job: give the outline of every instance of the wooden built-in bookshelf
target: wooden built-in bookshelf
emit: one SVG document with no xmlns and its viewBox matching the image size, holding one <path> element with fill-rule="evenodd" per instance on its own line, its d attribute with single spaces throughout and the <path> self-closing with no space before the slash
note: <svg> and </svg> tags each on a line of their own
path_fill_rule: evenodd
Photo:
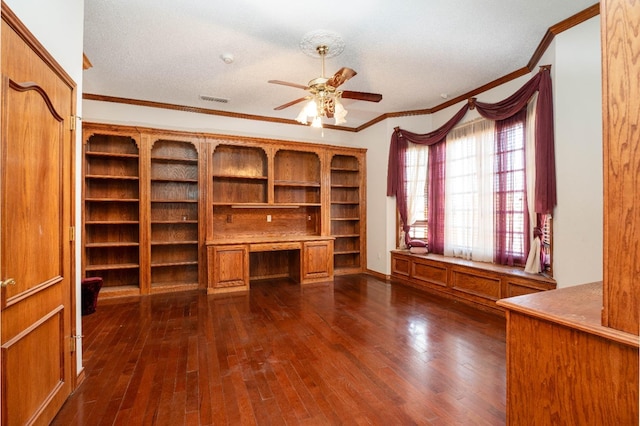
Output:
<svg viewBox="0 0 640 426">
<path fill-rule="evenodd" d="M 336 273 L 361 273 L 366 266 L 365 150 L 306 143 L 182 132 L 124 126 L 85 123 L 83 131 L 84 149 L 84 239 L 83 276 L 100 276 L 105 280 L 101 297 L 209 288 L 211 279 L 217 280 L 221 287 L 232 286 L 240 282 L 247 286 L 248 280 L 286 276 L 303 283 L 330 279 Z"/>
<path fill-rule="evenodd" d="M 103 293 L 138 294 L 140 285 L 140 249 L 139 214 L 140 210 L 139 167 L 139 137 L 113 133 L 111 134 L 92 134 L 86 141 L 84 149 L 85 156 L 84 169 L 84 207 L 83 211 L 84 223 L 84 251 L 83 262 L 85 277 L 99 276 L 103 278 Z"/>
<path fill-rule="evenodd" d="M 331 235 L 335 237 L 334 246 L 334 267 L 336 273 L 356 273 L 362 271 L 365 251 L 365 228 L 366 220 L 365 215 L 366 207 L 363 176 L 364 172 L 364 155 L 335 154 L 331 156 L 330 171 L 331 183 L 330 204 L 331 226 Z"/>
<path fill-rule="evenodd" d="M 156 140 L 151 148 L 150 169 L 150 216 L 151 224 L 150 247 L 150 261 L 151 273 L 150 280 L 151 292 L 172 289 L 197 289 L 199 285 L 199 256 L 200 246 L 199 223 L 199 206 L 200 194 L 198 142 L 187 142 L 176 140 Z"/>
</svg>

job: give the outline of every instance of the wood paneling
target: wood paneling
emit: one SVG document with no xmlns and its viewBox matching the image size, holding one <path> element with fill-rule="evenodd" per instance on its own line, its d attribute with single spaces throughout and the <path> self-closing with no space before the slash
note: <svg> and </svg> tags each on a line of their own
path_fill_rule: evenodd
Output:
<svg viewBox="0 0 640 426">
<path fill-rule="evenodd" d="M 392 275 L 409 276 L 410 274 L 411 263 L 409 258 L 402 257 L 396 256 L 392 256 L 391 261 L 392 266 L 391 267 Z"/>
<path fill-rule="evenodd" d="M 626 425 L 637 424 L 639 416 L 638 404 L 639 370 L 638 348 L 640 343 L 636 336 L 600 325 L 602 292 L 601 283 L 595 283 L 531 295 L 512 298 L 498 302 L 507 309 L 507 334 L 508 338 L 507 357 L 507 417 L 510 425 L 555 424 L 561 425 L 604 424 Z"/>
<path fill-rule="evenodd" d="M 447 276 L 448 272 L 446 267 L 440 264 L 433 262 L 411 262 L 411 277 L 417 280 L 424 281 L 445 287 L 447 286 L 448 279 Z"/>
<path fill-rule="evenodd" d="M 244 291 L 248 290 L 249 276 L 249 254 L 247 245 L 225 245 L 221 246 L 208 246 L 209 277 L 209 286 L 211 290 L 238 291 Z"/>
<path fill-rule="evenodd" d="M 626 0 L 607 0 L 601 2 L 602 22 L 603 93 L 604 191 L 604 299 L 603 322 L 607 326 L 638 335 L 640 331 L 640 246 L 637 239 L 640 232 L 640 135 L 640 34 L 637 27 L 640 20 L 640 8 L 636 1 Z"/>
<path fill-rule="evenodd" d="M 477 270 L 464 269 L 460 269 L 453 267 L 455 268 L 451 268 L 451 277 L 450 284 L 453 289 L 492 300 L 499 300 L 501 291 L 500 278 L 498 277 L 480 275 Z"/>
<path fill-rule="evenodd" d="M 548 290 L 556 287 L 555 281 L 541 275 L 524 273 L 521 269 L 479 262 L 474 262 L 432 254 L 426 255 L 418 255 L 412 254 L 407 250 L 396 250 L 391 252 L 392 278 L 411 286 L 440 294 L 462 302 L 468 303 L 480 308 L 502 313 L 503 309 L 494 303 L 499 299 L 518 294 L 525 294 Z"/>
<path fill-rule="evenodd" d="M 325 240 L 323 241 L 311 241 L 303 242 L 302 247 L 303 262 L 302 266 L 303 276 L 303 282 L 308 283 L 314 281 L 325 281 L 333 278 L 333 240 Z"/>
</svg>

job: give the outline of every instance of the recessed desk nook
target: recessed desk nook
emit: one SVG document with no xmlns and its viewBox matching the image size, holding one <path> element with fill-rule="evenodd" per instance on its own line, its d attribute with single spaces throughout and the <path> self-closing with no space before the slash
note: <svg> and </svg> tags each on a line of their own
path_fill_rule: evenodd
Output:
<svg viewBox="0 0 640 426">
<path fill-rule="evenodd" d="M 238 240 L 228 240 L 207 244 L 208 267 L 208 294 L 217 294 L 249 291 L 250 280 L 287 277 L 298 283 L 303 284 L 333 280 L 333 237 L 309 236 L 283 237 L 266 237 Z"/>
<path fill-rule="evenodd" d="M 361 272 L 364 264 L 364 218 L 364 151 L 345 150 L 314 145 L 226 139 L 212 141 L 209 148 L 208 175 L 209 184 L 206 250 L 207 262 L 207 294 L 217 294 L 249 291 L 251 280 L 288 278 L 297 283 L 304 284 L 332 280 L 335 274 Z"/>
</svg>

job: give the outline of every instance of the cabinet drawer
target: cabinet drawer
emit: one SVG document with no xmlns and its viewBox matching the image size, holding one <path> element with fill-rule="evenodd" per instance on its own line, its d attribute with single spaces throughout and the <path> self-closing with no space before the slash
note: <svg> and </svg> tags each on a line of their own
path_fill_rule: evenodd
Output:
<svg viewBox="0 0 640 426">
<path fill-rule="evenodd" d="M 268 251 L 291 250 L 298 250 L 301 248 L 301 244 L 298 242 L 287 242 L 285 243 L 258 243 L 249 245 L 249 251 L 252 252 Z"/>
</svg>

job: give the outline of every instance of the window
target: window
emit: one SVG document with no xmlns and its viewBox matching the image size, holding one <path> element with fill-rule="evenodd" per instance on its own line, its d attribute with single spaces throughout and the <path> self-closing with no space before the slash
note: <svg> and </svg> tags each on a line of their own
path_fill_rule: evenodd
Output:
<svg viewBox="0 0 640 426">
<path fill-rule="evenodd" d="M 494 139 L 495 133 L 493 121 L 481 119 L 454 128 L 446 138 L 445 186 L 444 255 L 480 261 L 492 262 L 494 253 L 493 234 L 493 222 L 494 191 L 492 182 L 494 166 Z"/>
<path fill-rule="evenodd" d="M 497 246 L 495 251 L 496 263 L 511 265 L 515 264 L 524 265 L 528 254 L 529 244 L 529 216 L 527 204 L 525 160 L 525 130 L 526 110 L 508 119 L 497 122 L 494 185 L 494 197 L 495 207 L 494 211 L 495 223 L 495 239 Z"/>
<path fill-rule="evenodd" d="M 405 154 L 406 175 L 407 177 L 405 183 L 407 190 L 407 194 L 414 194 L 407 197 L 408 222 L 411 226 L 409 236 L 413 239 L 427 240 L 427 188 L 426 181 L 427 177 L 428 153 L 428 149 L 410 143 Z"/>
<path fill-rule="evenodd" d="M 448 135 L 445 143 L 444 214 L 444 254 L 467 259 L 513 265 L 525 265 L 528 253 L 530 228 L 527 198 L 525 148 L 525 132 L 526 110 L 510 119 L 497 122 L 491 120 L 479 119 L 456 127 Z M 429 202 L 428 191 L 428 147 L 410 144 L 405 156 L 408 221 L 411 225 L 410 237 L 423 239 L 427 238 Z"/>
</svg>

